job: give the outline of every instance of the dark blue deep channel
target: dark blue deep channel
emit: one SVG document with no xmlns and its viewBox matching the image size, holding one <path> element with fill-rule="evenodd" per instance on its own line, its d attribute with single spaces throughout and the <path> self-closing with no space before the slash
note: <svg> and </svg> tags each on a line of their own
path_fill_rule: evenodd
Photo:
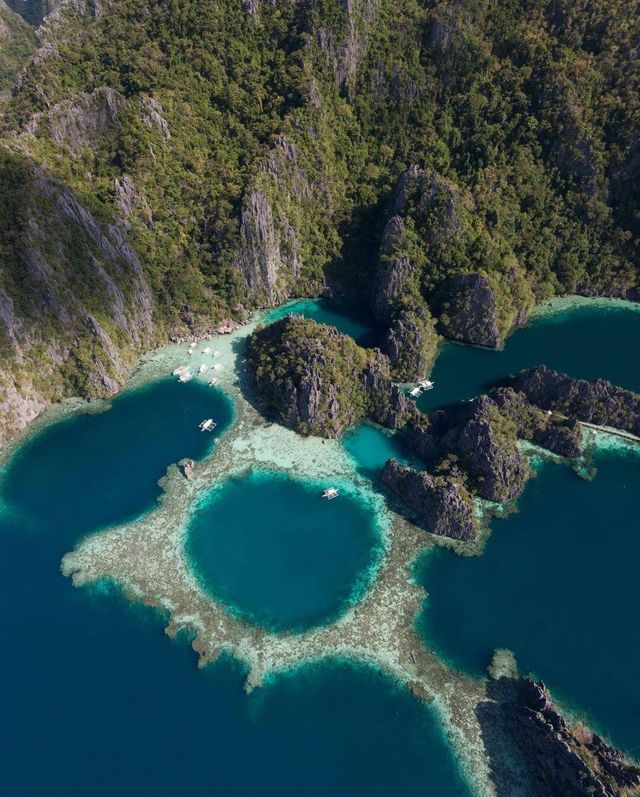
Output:
<svg viewBox="0 0 640 797">
<path fill-rule="evenodd" d="M 467 795 L 452 753 L 431 710 L 371 670 L 338 663 L 312 667 L 276 680 L 247 697 L 242 689 L 244 674 L 238 664 L 225 659 L 201 672 L 185 640 L 170 644 L 155 613 L 123 602 L 112 588 L 77 589 L 59 573 L 60 558 L 90 529 L 136 516 L 153 506 L 159 492 L 157 482 L 169 463 L 185 456 L 203 457 L 212 443 L 195 428 L 202 417 L 215 417 L 223 427 L 231 421 L 231 410 L 223 395 L 202 386 L 165 381 L 115 400 L 111 409 L 97 415 L 79 415 L 36 436 L 11 461 L 0 490 L 5 507 L 0 514 L 0 752 L 0 794 L 9 797 L 180 797 L 191 794 L 212 797 L 337 797 L 428 794 L 432 797 Z"/>
<path fill-rule="evenodd" d="M 430 646 L 436 648 L 453 666 L 475 675 L 484 675 L 494 649 L 502 646 L 514 651 L 521 673 L 533 672 L 544 680 L 564 704 L 638 759 L 640 755 L 640 577 L 640 516 L 637 509 L 640 486 L 640 451 L 601 451 L 594 456 L 597 473 L 592 482 L 582 479 L 567 465 L 545 463 L 538 475 L 527 484 L 516 513 L 492 523 L 492 534 L 481 557 L 461 557 L 441 549 L 428 556 L 418 574 L 429 595 L 419 625 Z"/>
</svg>

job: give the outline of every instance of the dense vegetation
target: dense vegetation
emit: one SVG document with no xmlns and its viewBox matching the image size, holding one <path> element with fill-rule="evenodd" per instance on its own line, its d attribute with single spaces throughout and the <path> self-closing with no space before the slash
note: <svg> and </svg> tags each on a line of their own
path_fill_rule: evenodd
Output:
<svg viewBox="0 0 640 797">
<path fill-rule="evenodd" d="M 36 38 L 34 30 L 17 14 L 6 5 L 4 0 L 0 0 L 0 98 L 4 92 L 8 92 L 13 84 L 19 71 L 25 64 L 35 49 Z"/>
<path fill-rule="evenodd" d="M 119 222 L 140 261 L 153 299 L 155 338 L 242 313 L 246 308 L 320 291 L 326 281 L 369 294 L 385 223 L 393 213 L 399 178 L 411 165 L 420 168 L 438 188 L 420 205 L 421 192 L 410 195 L 401 213 L 406 232 L 406 255 L 412 266 L 411 306 L 428 303 L 444 334 L 463 335 L 447 325 L 447 280 L 456 275 L 479 274 L 496 294 L 496 341 L 535 301 L 569 291 L 635 296 L 638 265 L 639 103 L 638 12 L 632 0 L 556 0 L 435 2 L 431 0 L 369 0 L 269 3 L 258 0 L 105 0 L 97 17 L 92 4 L 62 3 L 58 19 L 44 23 L 44 49 L 27 69 L 13 98 L 2 107 L 0 148 L 9 153 L 0 164 L 0 187 L 22 170 L 27 188 L 35 165 L 70 188 L 98 225 Z M 0 227 L 3 267 L 28 271 L 28 253 L 43 249 L 29 225 L 36 199 L 8 212 L 19 224 Z M 86 268 L 91 248 L 73 223 L 65 224 L 66 236 L 80 238 L 73 261 L 60 258 L 55 225 L 43 233 L 50 239 L 43 257 L 53 272 Z M 18 348 L 50 338 L 35 324 Z M 91 334 L 84 325 L 72 331 L 78 341 Z M 13 283 L 11 296 L 20 304 L 21 286 Z M 47 286 L 29 284 L 29 291 L 44 294 Z"/>
<path fill-rule="evenodd" d="M 304 435 L 312 434 L 327 437 L 337 437 L 349 427 L 367 418 L 391 428 L 399 428 L 418 415 L 416 408 L 391 381 L 390 364 L 386 356 L 377 351 L 360 347 L 348 336 L 340 334 L 335 328 L 296 316 L 290 316 L 258 329 L 248 338 L 247 361 L 257 400 L 276 420 Z"/>
</svg>

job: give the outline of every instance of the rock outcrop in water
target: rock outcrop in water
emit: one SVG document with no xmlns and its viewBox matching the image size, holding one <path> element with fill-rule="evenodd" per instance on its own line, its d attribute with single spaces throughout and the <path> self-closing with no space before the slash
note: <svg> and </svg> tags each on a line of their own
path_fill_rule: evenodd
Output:
<svg viewBox="0 0 640 797">
<path fill-rule="evenodd" d="M 418 472 L 391 459 L 387 461 L 382 472 L 382 480 L 398 497 L 404 506 L 410 510 L 412 520 L 432 533 L 460 540 L 473 540 L 477 533 L 478 525 L 471 497 L 461 484 L 453 479 L 441 476 L 434 476 L 425 472 Z"/>
<path fill-rule="evenodd" d="M 349 337 L 341 334 L 334 328 L 297 316 L 289 316 L 256 331 L 249 338 L 247 356 L 259 402 L 282 423 L 303 434 L 313 434 L 325 437 L 337 437 L 348 427 L 367 417 L 389 428 L 400 428 L 410 418 L 420 415 L 415 407 L 391 381 L 389 359 L 377 350 L 362 349 Z"/>
<path fill-rule="evenodd" d="M 451 473 L 464 477 L 470 489 L 481 497 L 493 501 L 504 501 L 513 499 L 521 491 L 528 474 L 527 462 L 516 446 L 517 437 L 515 424 L 485 395 L 449 410 L 440 410 L 408 426 L 406 431 L 409 444 L 431 471 Z"/>
<path fill-rule="evenodd" d="M 524 395 L 510 388 L 499 388 L 491 391 L 488 396 L 507 417 L 515 424 L 517 437 L 534 443 L 552 452 L 568 458 L 574 458 L 580 455 L 582 431 L 580 424 L 574 419 L 565 419 L 548 411 L 544 411 L 530 403 Z"/>
<path fill-rule="evenodd" d="M 583 422 L 612 427 L 640 436 L 640 394 L 618 387 L 601 378 L 593 382 L 574 378 L 551 369 L 546 366 L 539 367 L 523 371 L 514 378 L 513 387 L 524 395 L 528 401 L 546 410 L 556 412 Z"/>
<path fill-rule="evenodd" d="M 520 684 L 520 699 L 509 707 L 507 722 L 518 743 L 528 758 L 535 774 L 546 794 L 564 797 L 619 797 L 640 794 L 640 769 L 626 762 L 621 752 L 608 745 L 597 735 L 580 726 L 570 726 L 551 699 L 543 683 L 537 683 L 525 678 Z"/>
<path fill-rule="evenodd" d="M 405 431 L 410 446 L 432 471 L 453 473 L 464 478 L 469 488 L 480 497 L 494 501 L 505 501 L 516 498 L 529 475 L 526 460 L 517 447 L 518 439 L 529 440 L 563 456 L 576 457 L 580 452 L 581 429 L 576 422 L 550 415 L 529 403 L 523 394 L 507 388 L 501 388 L 462 404 L 421 417 L 407 426 Z"/>
</svg>

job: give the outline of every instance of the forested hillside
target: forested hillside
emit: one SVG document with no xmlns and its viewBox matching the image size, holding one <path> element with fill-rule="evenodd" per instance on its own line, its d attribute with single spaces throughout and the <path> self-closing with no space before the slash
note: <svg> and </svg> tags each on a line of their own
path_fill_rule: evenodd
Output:
<svg viewBox="0 0 640 797">
<path fill-rule="evenodd" d="M 436 328 L 442 335 L 497 346 L 514 325 L 523 321 L 534 303 L 558 293 L 577 292 L 637 298 L 640 158 L 640 4 L 623 0 L 460 0 L 451 3 L 408 0 L 209 0 L 68 0 L 46 4 L 13 0 L 13 6 L 34 24 L 55 7 L 38 30 L 38 50 L 0 110 L 0 440 L 54 399 L 70 393 L 91 396 L 114 392 L 140 350 L 173 335 L 201 332 L 253 308 L 331 289 L 358 291 L 389 328 L 388 348 L 398 375 L 407 376 L 407 364 L 429 362 Z"/>
<path fill-rule="evenodd" d="M 16 13 L 5 4 L 4 0 L 0 0 L 0 99 L 6 99 L 19 71 L 25 64 L 35 49 L 36 38 L 34 30 Z"/>
</svg>

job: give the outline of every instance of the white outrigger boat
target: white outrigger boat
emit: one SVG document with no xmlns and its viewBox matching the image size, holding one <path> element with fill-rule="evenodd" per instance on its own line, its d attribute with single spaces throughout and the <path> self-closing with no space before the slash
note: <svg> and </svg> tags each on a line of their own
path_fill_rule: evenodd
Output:
<svg viewBox="0 0 640 797">
<path fill-rule="evenodd" d="M 410 390 L 408 394 L 414 398 L 417 398 L 421 396 L 423 392 L 433 389 L 436 383 L 426 379 L 419 382 L 417 386 Z"/>
<path fill-rule="evenodd" d="M 221 356 L 221 352 L 216 350 L 216 351 L 213 352 L 213 357 L 216 358 L 220 356 Z"/>
<path fill-rule="evenodd" d="M 223 367 L 223 365 L 219 363 L 216 363 L 213 367 L 214 370 L 217 371 L 221 370 Z"/>
<path fill-rule="evenodd" d="M 328 488 L 323 491 L 322 497 L 328 500 L 332 500 L 339 496 L 339 491 L 335 488 Z"/>
<path fill-rule="evenodd" d="M 218 385 L 220 380 L 216 377 L 214 377 L 208 381 L 208 386 L 212 387 Z"/>
<path fill-rule="evenodd" d="M 202 431 L 213 431 L 217 425 L 212 419 L 204 419 L 199 425 L 199 429 Z"/>
<path fill-rule="evenodd" d="M 208 368 L 208 366 L 204 363 L 200 365 L 198 369 L 198 375 L 200 375 L 204 373 Z"/>
<path fill-rule="evenodd" d="M 179 382 L 183 382 L 182 383 L 190 381 L 193 377 L 193 376 L 187 366 L 181 366 L 173 371 L 173 375 L 178 377 Z"/>
<path fill-rule="evenodd" d="M 203 351 L 204 354 L 207 355 L 211 352 L 211 348 L 209 347 L 205 347 Z"/>
</svg>

